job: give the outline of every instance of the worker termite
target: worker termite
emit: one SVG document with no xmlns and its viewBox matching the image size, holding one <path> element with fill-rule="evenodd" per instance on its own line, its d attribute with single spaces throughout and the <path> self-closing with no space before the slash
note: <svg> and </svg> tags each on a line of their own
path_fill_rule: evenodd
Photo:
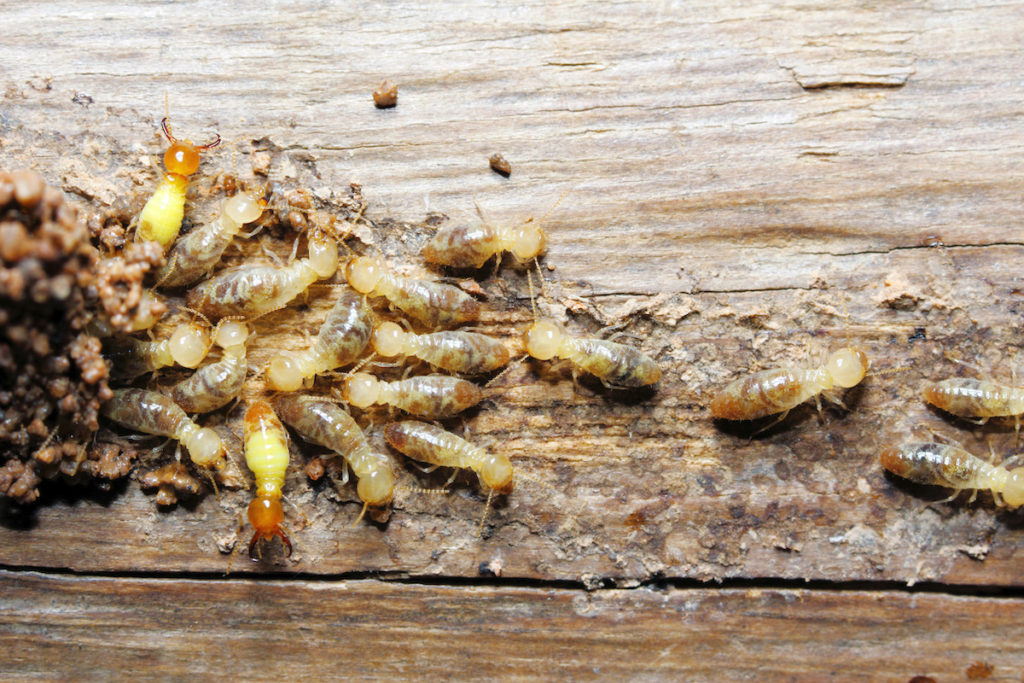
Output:
<svg viewBox="0 0 1024 683">
<path fill-rule="evenodd" d="M 197 147 L 189 141 L 180 141 L 173 137 L 170 130 L 167 116 L 160 122 L 163 133 L 171 144 L 164 154 L 164 164 L 166 171 L 153 194 L 139 215 L 135 236 L 136 241 L 156 241 L 165 248 L 174 241 L 180 229 L 183 217 L 189 178 L 198 168 L 200 160 L 200 152 L 210 149 L 220 144 L 220 135 L 211 143 Z"/>
<path fill-rule="evenodd" d="M 189 377 L 177 383 L 171 390 L 171 396 L 176 403 L 189 413 L 203 413 L 218 409 L 238 397 L 242 390 L 247 373 L 246 354 L 246 342 L 248 335 L 248 329 L 244 324 L 232 321 L 220 324 L 213 340 L 223 351 L 221 359 L 197 370 Z"/>
<path fill-rule="evenodd" d="M 318 280 L 331 277 L 338 268 L 338 241 L 316 229 L 310 234 L 308 244 L 309 258 L 297 260 L 288 265 L 262 264 L 244 264 L 225 270 L 188 291 L 186 299 L 188 306 L 213 319 L 228 317 L 254 318 L 280 309 Z"/>
<path fill-rule="evenodd" d="M 384 435 L 387 442 L 394 448 L 412 459 L 438 466 L 472 470 L 477 474 L 481 482 L 489 491 L 485 516 L 494 493 L 503 494 L 510 493 L 514 487 L 514 471 L 508 458 L 500 454 L 492 454 L 439 427 L 422 422 L 409 420 L 390 424 L 385 429 Z"/>
<path fill-rule="evenodd" d="M 104 343 L 104 356 L 109 361 L 112 376 L 117 379 L 130 379 L 161 368 L 177 364 L 187 368 L 195 368 L 203 361 L 210 347 L 209 330 L 204 326 L 195 322 L 188 322 L 178 326 L 167 339 L 156 341 L 147 341 L 128 336 L 118 335 L 107 338 Z"/>
<path fill-rule="evenodd" d="M 235 235 L 239 233 L 243 225 L 258 220 L 267 204 L 263 198 L 252 192 L 242 192 L 225 200 L 220 216 L 211 222 L 192 230 L 174 244 L 167 256 L 165 264 L 156 272 L 157 287 L 177 287 L 192 284 L 212 271 Z"/>
<path fill-rule="evenodd" d="M 304 381 L 323 373 L 343 366 L 355 360 L 368 344 L 375 318 L 361 297 L 352 291 L 344 291 L 332 308 L 321 328 L 314 346 L 296 354 L 277 356 L 270 361 L 266 369 L 268 387 L 278 391 L 294 391 L 300 388 Z"/>
<path fill-rule="evenodd" d="M 644 353 L 630 346 L 602 339 L 576 337 L 569 334 L 557 323 L 551 320 L 539 320 L 529 327 L 525 335 L 525 345 L 528 355 L 539 360 L 549 360 L 555 357 L 569 361 L 575 368 L 592 374 L 608 386 L 630 388 L 652 385 L 660 380 L 662 372 L 659 366 Z"/>
<path fill-rule="evenodd" d="M 994 417 L 1013 417 L 1016 429 L 1019 433 L 1021 416 L 1024 412 L 1024 388 L 1000 384 L 993 381 L 968 378 L 950 378 L 943 381 L 926 383 L 922 393 L 925 401 L 951 414 L 965 418 L 977 418 L 981 424 Z"/>
<path fill-rule="evenodd" d="M 423 247 L 423 256 L 426 262 L 458 268 L 480 268 L 491 256 L 509 251 L 520 261 L 530 261 L 546 251 L 547 234 L 532 217 L 520 224 L 508 226 L 495 226 L 483 221 L 478 226 L 454 225 L 441 228 Z"/>
<path fill-rule="evenodd" d="M 404 331 L 394 322 L 381 323 L 373 332 L 371 343 L 378 354 L 387 358 L 403 355 L 418 358 L 437 368 L 464 374 L 477 374 L 489 372 L 502 367 L 508 363 L 510 355 L 507 347 L 496 339 L 477 333 L 454 331 L 445 331 L 423 334 Z"/>
<path fill-rule="evenodd" d="M 348 402 L 360 408 L 366 408 L 374 404 L 389 405 L 416 416 L 433 419 L 449 417 L 471 408 L 482 400 L 483 394 L 479 387 L 465 380 L 444 375 L 425 375 L 392 382 L 382 381 L 367 373 L 356 373 L 346 379 L 343 393 Z"/>
<path fill-rule="evenodd" d="M 711 403 L 711 413 L 716 418 L 730 420 L 752 420 L 780 413 L 779 421 L 785 418 L 789 411 L 810 398 L 814 398 L 820 410 L 820 396 L 842 407 L 842 401 L 831 392 L 837 387 L 848 389 L 860 383 L 866 375 L 870 364 L 867 356 L 860 348 L 846 347 L 831 354 L 822 366 L 815 368 L 786 367 L 757 372 L 734 381 L 716 394 Z"/>
<path fill-rule="evenodd" d="M 380 258 L 358 257 L 349 264 L 347 270 L 348 281 L 355 290 L 368 296 L 381 296 L 408 315 L 423 324 L 432 327 L 456 325 L 478 319 L 480 307 L 478 301 L 454 286 L 401 276 L 390 272 Z"/>
<path fill-rule="evenodd" d="M 971 502 L 981 488 L 990 490 L 997 505 L 1005 504 L 1012 507 L 1024 506 L 1024 466 L 1009 470 L 1003 465 L 993 465 L 957 446 L 933 442 L 915 442 L 887 448 L 880 454 L 880 463 L 888 471 L 916 483 L 953 488 L 956 492 L 950 499 L 966 489 L 975 489 Z"/>
<path fill-rule="evenodd" d="M 284 517 L 281 499 L 285 475 L 289 462 L 289 455 L 287 435 L 281 422 L 267 402 L 260 400 L 251 404 L 244 416 L 244 451 L 246 462 L 256 481 L 256 493 L 248 508 L 247 515 L 254 532 L 249 545 L 249 556 L 255 560 L 254 551 L 258 540 L 270 541 L 274 536 L 279 537 L 287 549 L 289 557 L 292 552 L 292 545 L 283 525 Z"/>
<path fill-rule="evenodd" d="M 382 507 L 390 503 L 394 494 L 395 476 L 390 458 L 383 454 L 373 451 L 359 426 L 345 410 L 331 401 L 294 395 L 281 395 L 275 399 L 274 405 L 284 421 L 293 428 L 303 439 L 334 451 L 345 459 L 358 479 L 357 492 L 364 504 L 363 513 L 367 506 Z"/>
<path fill-rule="evenodd" d="M 192 462 L 201 467 L 220 468 L 223 464 L 226 450 L 218 434 L 213 429 L 198 427 L 171 398 L 157 392 L 140 389 L 119 389 L 113 391 L 113 397 L 103 404 L 101 411 L 105 417 L 127 428 L 149 434 L 174 438 L 180 442 L 189 452 Z"/>
</svg>

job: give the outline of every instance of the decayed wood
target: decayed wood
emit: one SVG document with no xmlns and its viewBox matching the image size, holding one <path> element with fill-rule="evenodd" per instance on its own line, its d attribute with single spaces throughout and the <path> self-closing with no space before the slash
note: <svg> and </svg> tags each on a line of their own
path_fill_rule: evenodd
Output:
<svg viewBox="0 0 1024 683">
<path fill-rule="evenodd" d="M 988 681 L 1019 680 L 1022 656 L 1012 645 L 1024 635 L 1024 604 L 1020 600 L 924 594 L 791 590 L 640 589 L 585 592 L 563 589 L 418 586 L 372 581 L 238 581 L 224 582 L 66 577 L 3 573 L 5 591 L 0 603 L 0 671 L 49 678 L 119 678 L 131 671 L 144 671 L 148 677 L 177 680 L 200 674 L 266 679 L 437 677 L 476 680 L 561 677 L 579 679 L 800 680 L 826 672 L 834 680 L 908 680 L 917 675 L 931 675 L 937 680 L 964 680 L 968 672 L 990 671 Z"/>
<path fill-rule="evenodd" d="M 941 356 L 948 349 L 1002 375 L 1019 349 L 1021 182 L 1021 4 L 943 10 L 904 6 L 850 10 L 690 3 L 685 10 L 623 5 L 536 7 L 506 19 L 499 8 L 298 7 L 285 16 L 194 3 L 120 12 L 101 2 L 86 11 L 72 4 L 5 10 L 1 166 L 32 166 L 76 197 L 100 206 L 148 191 L 162 146 L 155 129 L 167 91 L 177 131 L 219 131 L 237 151 L 209 155 L 201 174 L 237 167 L 246 176 L 251 139 L 267 138 L 275 149 L 271 178 L 325 196 L 362 181 L 375 228 L 359 235 L 409 265 L 431 229 L 421 224 L 429 209 L 472 221 L 474 197 L 495 222 L 543 214 L 568 190 L 547 221 L 551 240 L 547 310 L 582 332 L 622 324 L 666 369 L 656 393 L 622 397 L 525 363 L 501 379 L 489 404 L 466 421 L 478 444 L 505 452 L 530 479 L 492 513 L 493 533 L 474 538 L 483 500 L 469 478 L 448 498 L 403 496 L 389 525 L 349 527 L 359 509 L 351 490 L 339 502 L 293 469 L 286 488 L 310 524 L 294 519 L 296 556 L 268 566 L 306 572 L 381 571 L 471 576 L 483 561 L 500 560 L 507 576 L 567 579 L 762 576 L 1019 585 L 1020 514 L 994 511 L 989 504 L 921 509 L 931 493 L 883 477 L 875 461 L 879 450 L 925 422 L 954 435 L 982 454 L 986 435 L 1001 453 L 1013 448 L 1012 427 L 967 430 L 926 409 L 916 395 L 920 379 L 958 371 Z M 100 570 L 223 570 L 246 494 L 238 490 L 162 513 L 133 484 L 109 498 L 70 495 L 21 514 L 7 511 L 0 539 L 2 564 Z M 905 372 L 875 377 L 850 397 L 851 413 L 821 424 L 810 408 L 756 438 L 709 421 L 709 392 L 748 369 L 800 362 L 848 339 L 864 346 L 882 368 L 906 367 Z M 287 310 L 261 322 L 251 362 L 303 344 L 295 329 L 315 330 L 332 297 L 320 291 L 306 308 Z M 492 309 L 482 327 L 509 338 L 530 319 L 525 278 L 507 269 L 485 286 Z M 399 106 L 377 111 L 369 94 L 385 75 L 399 83 Z M 509 180 L 490 172 L 486 159 L 498 150 L 516 167 Z M 216 197 L 197 199 L 194 216 L 211 214 Z"/>
</svg>

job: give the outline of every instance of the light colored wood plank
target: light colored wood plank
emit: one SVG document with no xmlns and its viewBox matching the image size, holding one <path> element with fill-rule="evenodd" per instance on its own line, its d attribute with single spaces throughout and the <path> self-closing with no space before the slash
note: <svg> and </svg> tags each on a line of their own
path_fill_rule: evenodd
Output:
<svg viewBox="0 0 1024 683">
<path fill-rule="evenodd" d="M 97 2 L 46 5 L 5 8 L 0 166 L 32 165 L 66 190 L 100 204 L 147 191 L 161 144 L 155 133 L 167 91 L 177 129 L 197 137 L 214 129 L 236 144 L 238 169 L 245 174 L 250 140 L 266 136 L 282 149 L 272 176 L 326 195 L 362 181 L 377 242 L 411 264 L 428 229 L 403 224 L 404 243 L 384 217 L 416 225 L 430 209 L 471 221 L 475 197 L 494 221 L 544 214 L 565 190 L 569 194 L 549 218 L 552 310 L 583 332 L 625 320 L 667 370 L 656 395 L 633 404 L 535 377 L 526 366 L 509 375 L 504 393 L 467 423 L 481 444 L 507 453 L 523 471 L 554 489 L 526 484 L 493 517 L 495 533 L 484 541 L 473 538 L 482 505 L 468 483 L 452 499 L 406 499 L 387 528 L 347 527 L 357 512 L 351 493 L 342 507 L 293 472 L 287 488 L 311 524 L 298 532 L 295 564 L 274 567 L 312 572 L 381 571 L 433 575 L 473 575 L 482 561 L 501 559 L 508 575 L 555 579 L 760 576 L 1019 585 L 1020 518 L 982 505 L 942 515 L 919 508 L 923 492 L 903 488 L 878 472 L 876 453 L 920 423 L 944 424 L 915 397 L 919 379 L 954 372 L 940 357 L 947 348 L 1002 373 L 1019 347 L 1021 183 L 1021 3 L 971 7 L 897 5 L 846 10 L 809 5 L 550 3 L 520 6 L 291 6 L 286 14 L 199 2 L 121 9 Z M 0 562 L 9 565 L 125 570 L 222 570 L 216 539 L 233 537 L 242 492 L 161 514 L 133 487 L 108 501 L 53 501 L 0 529 Z M 850 415 L 820 425 L 810 410 L 752 442 L 708 421 L 709 390 L 750 368 L 805 361 L 808 338 L 815 352 L 850 338 L 865 346 L 881 366 L 910 365 L 909 372 L 869 380 Z M 495 310 L 486 326 L 507 336 L 529 319 L 524 280 L 505 270 L 506 283 L 487 284 Z M 309 309 L 284 312 L 263 327 L 253 362 L 298 342 L 282 330 L 315 323 L 330 301 L 322 294 Z M 400 83 L 398 108 L 374 110 L 369 94 L 383 76 Z M 508 181 L 488 171 L 486 158 L 498 150 L 513 163 Z M 231 168 L 231 153 L 211 154 L 202 173 Z M 1000 452 L 1012 448 L 1013 434 L 1003 427 L 989 433 Z M 958 428 L 944 427 L 981 453 L 985 445 Z M 213 211 L 212 198 L 195 202 L 195 216 Z M 93 98 L 88 106 L 71 102 L 77 92 Z M 937 235 L 949 249 L 927 248 Z M 910 343 L 919 327 L 928 340 Z"/>
</svg>

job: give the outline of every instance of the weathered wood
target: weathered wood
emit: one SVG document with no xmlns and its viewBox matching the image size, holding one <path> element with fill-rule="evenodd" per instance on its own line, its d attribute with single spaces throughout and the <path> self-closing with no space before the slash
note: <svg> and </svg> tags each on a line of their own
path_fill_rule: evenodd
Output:
<svg viewBox="0 0 1024 683">
<path fill-rule="evenodd" d="M 540 678 L 662 680 L 820 680 L 908 680 L 916 675 L 931 675 L 937 680 L 963 680 L 969 667 L 991 667 L 989 681 L 1019 681 L 1023 656 L 1011 645 L 1024 635 L 1024 602 L 1018 599 L 857 591 L 666 589 L 607 590 L 588 593 L 567 589 L 427 586 L 370 581 L 210 581 L 72 577 L 5 573 L 0 608 L 0 668 L 5 678 L 118 679 L 131 670 L 168 681 L 215 674 L 248 679 L 321 679 L 342 676 L 366 679 L 446 678 L 477 680 Z"/>
</svg>

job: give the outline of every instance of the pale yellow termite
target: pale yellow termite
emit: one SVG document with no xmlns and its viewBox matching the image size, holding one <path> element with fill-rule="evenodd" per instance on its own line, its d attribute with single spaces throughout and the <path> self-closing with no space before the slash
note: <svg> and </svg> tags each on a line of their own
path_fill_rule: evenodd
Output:
<svg viewBox="0 0 1024 683">
<path fill-rule="evenodd" d="M 338 268 L 338 242 L 320 231 L 313 231 L 309 238 L 309 258 L 299 259 L 288 265 L 262 264 L 244 264 L 227 269 L 188 291 L 186 299 L 189 307 L 212 319 L 227 317 L 255 318 L 283 307 L 318 280 L 331 277 Z"/>
<path fill-rule="evenodd" d="M 454 331 L 443 331 L 426 334 L 420 334 L 404 331 L 394 322 L 384 322 L 374 330 L 371 341 L 375 351 L 383 357 L 408 356 L 418 358 L 437 368 L 464 374 L 479 374 L 499 369 L 508 363 L 510 355 L 507 347 L 496 339 L 477 333 Z"/>
<path fill-rule="evenodd" d="M 994 417 L 1013 417 L 1018 431 L 1020 427 L 1020 419 L 1024 411 L 1024 388 L 997 383 L 992 381 L 967 378 L 951 378 L 937 382 L 928 382 L 923 389 L 924 400 L 949 413 L 966 418 L 980 418 L 979 422 L 983 423 Z"/>
<path fill-rule="evenodd" d="M 187 368 L 195 368 L 203 361 L 210 347 L 209 331 L 207 327 L 196 322 L 189 322 L 177 326 L 168 338 L 156 341 L 148 341 L 122 335 L 114 335 L 104 340 L 104 356 L 110 364 L 112 377 L 119 379 L 130 379 L 161 368 L 177 364 Z"/>
<path fill-rule="evenodd" d="M 256 481 L 255 496 L 248 508 L 248 518 L 255 531 L 249 544 L 249 555 L 254 558 L 254 551 L 258 540 L 270 541 L 274 536 L 279 537 L 291 556 L 292 550 L 291 542 L 283 525 L 284 515 L 281 500 L 285 475 L 289 462 L 289 454 L 287 436 L 283 426 L 271 407 L 266 401 L 259 400 L 252 403 L 246 412 L 244 419 L 244 451 L 246 462 Z"/>
<path fill-rule="evenodd" d="M 221 359 L 197 369 L 190 377 L 177 383 L 171 390 L 172 399 L 186 411 L 192 413 L 202 413 L 215 410 L 227 404 L 241 394 L 247 372 L 246 355 L 246 341 L 248 337 L 248 328 L 242 323 L 232 321 L 220 323 L 213 341 L 223 350 Z"/>
<path fill-rule="evenodd" d="M 545 251 L 547 239 L 545 231 L 532 218 L 523 223 L 510 226 L 493 226 L 485 223 L 473 226 L 461 225 L 443 227 L 424 245 L 423 256 L 426 262 L 460 268 L 480 268 L 492 256 L 509 250 L 520 262 L 534 259 Z"/>
<path fill-rule="evenodd" d="M 357 291 L 368 296 L 382 296 L 399 309 L 417 321 L 432 328 L 456 325 L 478 319 L 480 307 L 476 300 L 456 287 L 445 284 L 401 276 L 391 272 L 381 259 L 372 257 L 359 257 L 348 263 L 347 274 L 349 283 Z"/>
<path fill-rule="evenodd" d="M 539 320 L 528 328 L 525 337 L 526 352 L 532 357 L 542 361 L 557 358 L 567 360 L 576 368 L 592 374 L 607 385 L 614 387 L 634 388 L 655 384 L 660 380 L 662 371 L 655 361 L 634 347 L 606 340 L 569 335 L 558 323 L 551 320 Z"/>
<path fill-rule="evenodd" d="M 880 462 L 885 469 L 901 477 L 920 484 L 935 485 L 954 489 L 957 493 L 966 489 L 985 489 L 990 490 L 996 503 L 1013 507 L 1024 505 L 1024 466 L 1009 470 L 1003 465 L 993 465 L 957 446 L 934 442 L 914 442 L 888 448 L 881 453 Z"/>
<path fill-rule="evenodd" d="M 195 146 L 189 141 L 180 141 L 174 138 L 170 131 L 167 116 L 161 122 L 163 133 L 171 144 L 164 155 L 164 164 L 166 171 L 153 194 L 139 215 L 135 235 L 136 241 L 156 241 L 166 249 L 176 238 L 182 222 L 189 178 L 198 169 L 201 152 L 221 144 L 219 135 L 213 142 L 200 146 Z"/>
<path fill-rule="evenodd" d="M 348 402 L 360 408 L 366 408 L 374 404 L 390 406 L 419 417 L 437 419 L 453 416 L 474 406 L 482 400 L 483 394 L 479 387 L 465 380 L 445 375 L 424 375 L 391 382 L 380 380 L 368 373 L 355 373 L 346 379 L 343 394 Z"/>
<path fill-rule="evenodd" d="M 187 448 L 193 463 L 199 466 L 218 468 L 223 465 L 226 451 L 218 434 L 212 429 L 198 427 L 171 398 L 157 392 L 140 389 L 119 389 L 113 391 L 113 397 L 103 404 L 101 411 L 104 416 L 130 429 L 149 434 L 174 438 Z"/>
<path fill-rule="evenodd" d="M 167 255 L 165 263 L 155 274 L 158 287 L 178 287 L 192 284 L 212 271 L 235 235 L 239 233 L 243 225 L 257 220 L 262 215 L 266 202 L 261 196 L 251 192 L 241 192 L 225 200 L 221 214 L 211 222 L 193 229 L 181 239 L 177 240 Z"/>
</svg>

